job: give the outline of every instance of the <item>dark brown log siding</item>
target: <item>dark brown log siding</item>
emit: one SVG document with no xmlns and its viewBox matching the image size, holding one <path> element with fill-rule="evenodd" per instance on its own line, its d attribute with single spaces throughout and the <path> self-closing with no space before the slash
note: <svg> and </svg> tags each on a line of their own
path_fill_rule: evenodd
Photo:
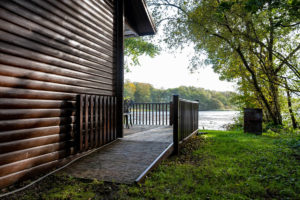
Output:
<svg viewBox="0 0 300 200">
<path fill-rule="evenodd" d="M 68 0 L 0 0 L 0 7 L 0 188 L 14 182 L 19 179 L 67 162 L 74 153 L 74 141 L 76 109 L 76 95 L 81 94 L 92 94 L 108 96 L 115 96 L 115 56 L 116 38 L 114 17 L 115 11 L 113 4 L 104 0 L 86 0 L 82 1 Z M 113 123 L 106 126 L 115 126 Z"/>
</svg>

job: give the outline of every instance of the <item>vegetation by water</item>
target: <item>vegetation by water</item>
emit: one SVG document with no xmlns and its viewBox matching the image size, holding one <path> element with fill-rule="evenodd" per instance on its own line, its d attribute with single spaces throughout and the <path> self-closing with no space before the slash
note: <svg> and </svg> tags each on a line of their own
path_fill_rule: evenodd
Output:
<svg viewBox="0 0 300 200">
<path fill-rule="evenodd" d="M 124 85 L 124 97 L 130 99 L 134 100 L 136 102 L 168 102 L 172 101 L 172 94 L 178 94 L 182 98 L 193 100 L 199 100 L 199 110 L 232 110 L 236 109 L 235 105 L 233 100 L 236 94 L 232 92 L 220 92 L 208 90 L 201 88 L 182 86 L 177 88 L 167 89 L 159 89 L 155 88 L 150 84 L 145 83 L 131 82 L 127 80 Z"/>
<path fill-rule="evenodd" d="M 300 139 L 299 135 L 288 134 L 280 135 L 273 133 L 264 133 L 263 136 L 257 136 L 240 132 L 212 131 L 206 131 L 208 134 L 195 137 L 188 141 L 181 150 L 180 156 L 174 156 L 165 161 L 155 170 L 148 177 L 145 183 L 137 186 L 131 185 L 123 185 L 93 181 L 82 180 L 66 176 L 51 176 L 41 183 L 26 191 L 10 197 L 8 199 L 97 199 L 300 199 Z"/>
<path fill-rule="evenodd" d="M 194 0 L 147 0 L 148 5 L 151 10 L 160 33 L 156 39 L 151 41 L 166 51 L 182 49 L 184 51 L 188 45 L 194 47 L 194 54 L 191 55 L 189 68 L 194 71 L 201 67 L 212 67 L 222 80 L 232 81 L 236 83 L 238 94 L 236 101 L 239 108 L 262 108 L 265 122 L 279 127 L 286 125 L 295 128 L 299 127 L 300 93 L 300 69 L 299 65 L 300 37 L 300 25 L 299 21 L 300 15 L 300 0 L 245 0 L 241 1 L 231 0 L 208 0 L 204 1 Z"/>
</svg>

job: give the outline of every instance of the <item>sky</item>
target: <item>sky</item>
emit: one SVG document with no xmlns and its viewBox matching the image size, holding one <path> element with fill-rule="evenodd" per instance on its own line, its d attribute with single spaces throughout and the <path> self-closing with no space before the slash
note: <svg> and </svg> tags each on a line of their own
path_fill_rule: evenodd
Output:
<svg viewBox="0 0 300 200">
<path fill-rule="evenodd" d="M 130 68 L 131 72 L 125 73 L 125 79 L 129 80 L 132 82 L 139 82 L 148 83 L 152 84 L 155 88 L 173 88 L 181 86 L 192 86 L 218 91 L 235 91 L 234 83 L 230 83 L 226 81 L 219 81 L 219 75 L 213 72 L 211 66 L 203 66 L 196 72 L 192 74 L 188 68 L 189 64 L 190 51 L 182 49 L 182 52 L 171 53 L 167 52 L 162 52 L 157 56 L 153 58 L 142 56 L 140 59 L 140 66 L 131 66 Z"/>
</svg>

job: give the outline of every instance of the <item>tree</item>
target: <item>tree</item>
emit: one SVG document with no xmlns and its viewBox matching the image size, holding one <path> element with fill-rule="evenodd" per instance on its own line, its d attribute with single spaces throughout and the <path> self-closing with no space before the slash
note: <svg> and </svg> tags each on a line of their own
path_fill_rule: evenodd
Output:
<svg viewBox="0 0 300 200">
<path fill-rule="evenodd" d="M 152 85 L 145 83 L 134 83 L 136 87 L 136 91 L 134 95 L 135 101 L 138 102 L 146 103 L 147 102 L 151 102 L 151 91 L 153 87 L 152 86 Z"/>
<path fill-rule="evenodd" d="M 168 102 L 170 100 L 169 96 L 172 96 L 168 94 L 168 92 L 162 89 L 157 89 L 153 88 L 151 94 L 152 103 L 153 102 L 161 103 L 164 102 Z"/>
<path fill-rule="evenodd" d="M 278 88 L 285 87 L 283 80 L 288 74 L 292 74 L 296 87 L 290 87 L 290 91 L 297 92 L 297 88 L 300 79 L 299 60 L 299 51 L 300 47 L 299 40 L 299 2 L 295 0 L 246 0 L 242 1 L 232 0 L 208 0 L 204 1 L 192 0 L 150 0 L 149 4 L 153 9 L 156 19 L 160 22 L 166 21 L 164 29 L 166 37 L 164 41 L 171 47 L 182 48 L 188 43 L 193 43 L 195 47 L 195 52 L 199 54 L 204 52 L 207 56 L 206 63 L 212 64 L 215 72 L 221 74 L 221 78 L 229 80 L 236 80 L 240 86 L 242 94 L 249 98 L 244 101 L 253 101 L 256 103 L 248 103 L 258 105 L 265 110 L 268 119 L 278 126 L 282 124 L 281 106 L 279 100 L 280 93 Z M 199 57 L 197 54 L 192 61 L 193 67 L 199 67 Z M 168 11 L 160 12 L 164 9 L 168 9 Z M 165 17 L 166 13 L 170 15 Z"/>
<path fill-rule="evenodd" d="M 210 109 L 208 110 L 223 110 L 224 108 L 224 107 L 223 103 L 219 100 L 215 98 L 213 98 L 210 100 L 208 105 Z"/>
<path fill-rule="evenodd" d="M 177 94 L 181 97 L 190 100 L 199 100 L 199 110 L 223 110 L 225 109 L 234 110 L 236 109 L 234 98 L 236 94 L 232 92 L 221 92 L 206 90 L 202 88 L 191 87 L 183 86 L 177 88 L 163 89 L 159 89 L 153 88 L 152 84 L 134 82 L 133 83 L 127 80 L 124 86 L 124 96 L 137 102 L 145 103 L 146 102 L 151 103 L 149 102 L 158 103 L 164 103 L 172 101 L 172 95 Z"/>
<path fill-rule="evenodd" d="M 135 84 L 134 84 L 131 82 L 127 80 L 126 80 L 124 84 L 124 98 L 128 99 L 135 100 L 134 97 L 136 91 L 136 87 Z"/>
<path fill-rule="evenodd" d="M 133 66 L 140 65 L 139 61 L 139 57 L 143 55 L 146 55 L 151 57 L 152 58 L 156 56 L 157 55 L 159 55 L 160 51 L 159 47 L 152 43 L 142 38 L 138 37 L 139 38 L 126 38 L 124 41 L 124 47 L 125 65 L 125 69 L 128 73 L 130 71 L 129 66 Z"/>
<path fill-rule="evenodd" d="M 294 112 L 292 106 L 292 98 L 290 92 L 290 90 L 288 88 L 287 79 L 285 83 L 286 84 L 286 88 L 287 98 L 288 108 L 292 123 L 292 125 L 294 129 L 298 128 L 298 124 L 296 120 Z"/>
</svg>

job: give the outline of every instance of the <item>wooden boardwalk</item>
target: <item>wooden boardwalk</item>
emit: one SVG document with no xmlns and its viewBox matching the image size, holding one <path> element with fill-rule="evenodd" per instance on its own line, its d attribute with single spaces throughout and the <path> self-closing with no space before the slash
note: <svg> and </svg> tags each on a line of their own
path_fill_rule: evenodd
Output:
<svg viewBox="0 0 300 200">
<path fill-rule="evenodd" d="M 127 136 L 121 139 L 118 139 L 114 142 L 94 153 L 77 161 L 63 170 L 61 173 L 65 173 L 78 178 L 94 179 L 112 182 L 123 183 L 132 183 L 138 180 L 145 175 L 145 170 L 151 168 L 162 154 L 163 152 L 167 153 L 166 150 L 173 143 L 172 127 L 168 126 L 162 127 L 155 127 L 151 126 L 140 132 L 136 131 L 142 129 L 142 127 L 134 127 L 131 131 L 127 130 Z"/>
</svg>

